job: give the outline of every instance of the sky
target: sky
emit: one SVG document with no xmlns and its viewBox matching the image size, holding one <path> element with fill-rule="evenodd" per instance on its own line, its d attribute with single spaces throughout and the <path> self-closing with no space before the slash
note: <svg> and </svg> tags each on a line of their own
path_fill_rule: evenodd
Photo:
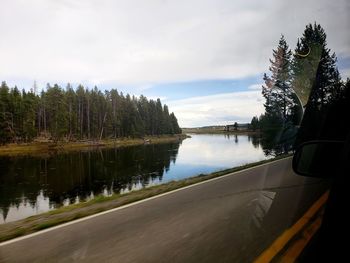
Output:
<svg viewBox="0 0 350 263">
<path fill-rule="evenodd" d="M 20 88 L 31 89 L 35 80 L 40 88 L 44 88 L 47 83 L 58 83 L 64 87 L 69 82 L 75 85 L 82 84 L 90 88 L 96 85 L 102 90 L 116 88 L 120 91 L 138 96 L 142 94 L 153 99 L 160 98 L 178 118 L 181 127 L 193 127 L 209 125 L 221 125 L 236 122 L 249 122 L 254 115 L 259 115 L 264 111 L 261 93 L 262 77 L 264 72 L 268 72 L 269 59 L 282 33 L 293 50 L 297 40 L 301 36 L 306 24 L 316 22 L 321 23 L 327 34 L 328 47 L 337 54 L 339 70 L 343 78 L 350 77 L 350 0 L 298 0 L 292 1 L 269 0 L 265 1 L 227 0 L 138 0 L 115 1 L 109 0 L 0 0 L 1 7 L 0 22 L 0 81 L 4 80 L 11 86 L 16 85 Z"/>
</svg>

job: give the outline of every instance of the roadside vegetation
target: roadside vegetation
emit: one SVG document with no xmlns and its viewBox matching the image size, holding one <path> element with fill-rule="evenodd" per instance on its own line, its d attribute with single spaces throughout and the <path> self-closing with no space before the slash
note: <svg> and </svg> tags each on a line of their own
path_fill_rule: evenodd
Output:
<svg viewBox="0 0 350 263">
<path fill-rule="evenodd" d="M 200 174 L 194 177 L 178 181 L 173 181 L 164 184 L 148 187 L 140 190 L 136 190 L 125 194 L 114 194 L 110 196 L 97 196 L 89 201 L 62 207 L 45 213 L 29 217 L 25 219 L 7 223 L 0 225 L 0 242 L 35 232 L 67 222 L 81 218 L 118 207 L 141 200 L 187 186 L 231 173 L 237 172 L 252 167 L 288 157 L 289 155 L 282 155 L 275 158 L 248 164 L 237 167 L 216 172 L 209 174 Z"/>
</svg>

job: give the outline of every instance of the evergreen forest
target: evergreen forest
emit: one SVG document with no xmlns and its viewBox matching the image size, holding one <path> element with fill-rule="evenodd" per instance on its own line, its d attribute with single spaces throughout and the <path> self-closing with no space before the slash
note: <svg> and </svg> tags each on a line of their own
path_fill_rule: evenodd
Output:
<svg viewBox="0 0 350 263">
<path fill-rule="evenodd" d="M 175 113 L 170 113 L 167 105 L 162 105 L 160 99 L 154 100 L 148 100 L 143 94 L 138 98 L 120 93 L 115 89 L 107 90 L 103 92 L 96 87 L 89 89 L 79 85 L 74 89 L 69 83 L 64 89 L 57 84 L 51 86 L 50 84 L 38 94 L 36 85 L 29 91 L 24 90 L 20 91 L 17 87 L 8 87 L 7 82 L 2 82 L 0 88 L 0 144 L 26 142 L 30 142 L 37 138 L 44 138 L 55 141 L 64 140 L 68 141 L 81 140 L 99 140 L 108 138 L 131 137 L 142 137 L 146 135 L 177 134 L 181 133 Z"/>
</svg>

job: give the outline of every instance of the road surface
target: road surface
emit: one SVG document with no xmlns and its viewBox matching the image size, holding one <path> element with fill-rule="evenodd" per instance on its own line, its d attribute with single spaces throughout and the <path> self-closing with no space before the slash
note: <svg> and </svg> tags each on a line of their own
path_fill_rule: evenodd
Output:
<svg viewBox="0 0 350 263">
<path fill-rule="evenodd" d="M 291 157 L 265 165 L 243 171 L 185 189 L 122 209 L 105 214 L 8 244 L 0 246 L 0 262 L 70 262 L 75 261 L 96 262 L 250 262 L 275 240 L 284 230 L 292 225 L 325 190 L 326 184 L 320 179 L 300 177 L 294 174 L 291 169 Z"/>
</svg>

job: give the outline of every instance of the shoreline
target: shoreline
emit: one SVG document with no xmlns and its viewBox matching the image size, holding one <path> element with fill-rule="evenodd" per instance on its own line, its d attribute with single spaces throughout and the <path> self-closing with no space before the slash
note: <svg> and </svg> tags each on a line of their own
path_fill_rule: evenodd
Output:
<svg viewBox="0 0 350 263">
<path fill-rule="evenodd" d="M 183 129 L 183 133 L 186 134 L 188 133 L 193 134 L 214 134 L 233 135 L 261 135 L 261 131 L 251 131 L 247 130 L 239 131 L 241 130 L 234 131 L 214 130 L 212 129 L 208 130 L 202 129 L 204 130 L 198 129 Z"/>
<path fill-rule="evenodd" d="M 143 138 L 128 138 L 108 139 L 99 141 L 87 140 L 83 141 L 67 142 L 62 141 L 57 143 L 51 142 L 36 142 L 17 144 L 14 143 L 0 146 L 0 156 L 10 156 L 33 155 L 40 155 L 54 153 L 75 151 L 96 149 L 97 148 L 103 149 L 107 148 L 111 148 L 131 146 L 147 144 L 155 144 L 173 142 L 183 140 L 191 137 L 185 134 L 177 134 L 173 135 L 146 136 Z"/>
<path fill-rule="evenodd" d="M 0 243 L 20 236 L 22 236 L 29 234 L 81 218 L 92 215 L 139 201 L 191 185 L 236 172 L 282 159 L 292 156 L 291 154 L 287 155 L 283 155 L 273 158 L 236 167 L 207 174 L 201 174 L 178 181 L 174 181 L 129 192 L 125 194 L 114 194 L 111 196 L 98 196 L 88 201 L 66 206 L 63 206 L 57 209 L 16 221 L 11 222 L 0 225 Z"/>
</svg>

